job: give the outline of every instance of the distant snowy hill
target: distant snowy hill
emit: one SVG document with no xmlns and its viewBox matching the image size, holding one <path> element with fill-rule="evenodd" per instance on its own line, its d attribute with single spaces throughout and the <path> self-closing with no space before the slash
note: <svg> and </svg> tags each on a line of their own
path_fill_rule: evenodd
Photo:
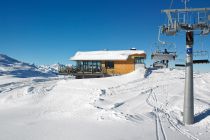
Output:
<svg viewBox="0 0 210 140">
<path fill-rule="evenodd" d="M 44 71 L 42 72 L 52 73 L 50 72 L 57 73 L 59 72 L 59 68 L 64 67 L 70 67 L 73 65 L 69 64 L 65 65 L 57 63 L 58 64 L 47 65 L 43 65 L 37 66 L 39 70 Z"/>
<path fill-rule="evenodd" d="M 54 65 L 43 65 L 37 66 L 39 70 L 43 71 L 44 72 L 51 72 L 58 73 L 59 67 L 61 65 L 57 64 L 52 64 Z"/>
<path fill-rule="evenodd" d="M 43 77 L 56 76 L 55 73 L 55 71 L 49 71 L 51 70 L 46 71 L 42 71 L 44 70 L 38 68 L 37 66 L 30 64 L 19 61 L 6 55 L 2 54 L 0 54 L 0 75 L 12 75 L 12 76 L 24 78 L 29 77 L 35 77 L 39 76 Z"/>
</svg>

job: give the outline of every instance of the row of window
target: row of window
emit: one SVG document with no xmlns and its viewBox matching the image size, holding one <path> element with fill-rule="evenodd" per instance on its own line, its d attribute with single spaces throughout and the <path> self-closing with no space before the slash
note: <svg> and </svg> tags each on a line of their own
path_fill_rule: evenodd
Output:
<svg viewBox="0 0 210 140">
<path fill-rule="evenodd" d="M 101 70 L 101 62 L 99 61 L 78 61 L 77 64 L 77 68 L 84 71 L 89 72 L 100 72 Z"/>
<path fill-rule="evenodd" d="M 144 64 L 144 58 L 139 57 L 135 57 L 134 62 L 135 60 L 135 64 Z"/>
<path fill-rule="evenodd" d="M 101 71 L 101 62 L 99 61 L 78 61 L 77 63 L 77 67 L 82 70 L 89 72 L 96 71 L 94 72 Z M 114 67 L 114 61 L 106 61 L 105 64 L 106 69 L 113 69 Z M 144 64 L 144 58 L 138 57 L 137 57 L 134 59 L 135 63 L 136 64 Z"/>
<path fill-rule="evenodd" d="M 78 61 L 77 63 L 77 67 L 86 71 L 91 71 L 87 69 L 93 69 L 91 68 L 96 69 L 101 69 L 101 62 L 99 61 Z M 105 63 L 105 67 L 108 68 L 114 68 L 114 62 L 112 61 L 106 61 Z"/>
</svg>

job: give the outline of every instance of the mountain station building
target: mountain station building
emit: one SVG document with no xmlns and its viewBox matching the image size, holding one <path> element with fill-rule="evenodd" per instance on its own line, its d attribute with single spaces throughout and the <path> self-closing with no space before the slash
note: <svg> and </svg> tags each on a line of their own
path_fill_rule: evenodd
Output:
<svg viewBox="0 0 210 140">
<path fill-rule="evenodd" d="M 141 50 L 132 49 L 130 50 L 125 50 L 111 51 L 107 50 L 101 51 L 96 51 L 78 52 L 72 57 L 69 59 L 76 62 L 76 71 L 74 74 L 77 78 L 92 77 L 98 77 L 116 75 L 120 75 L 129 73 L 139 68 L 145 67 L 145 63 L 144 62 L 146 58 L 146 54 L 145 52 Z"/>
</svg>

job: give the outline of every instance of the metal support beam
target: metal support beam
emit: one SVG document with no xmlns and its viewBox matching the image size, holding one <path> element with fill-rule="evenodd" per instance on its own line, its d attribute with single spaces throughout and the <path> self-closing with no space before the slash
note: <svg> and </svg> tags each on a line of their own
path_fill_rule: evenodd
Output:
<svg viewBox="0 0 210 140">
<path fill-rule="evenodd" d="M 171 26 L 173 26 L 173 21 L 172 20 L 171 13 L 170 12 L 166 12 L 167 17 L 168 15 L 168 19 L 169 21 Z"/>
<path fill-rule="evenodd" d="M 186 34 L 186 62 L 185 79 L 185 83 L 184 100 L 184 111 L 183 118 L 184 124 L 193 124 L 194 122 L 194 103 L 193 86 L 193 32 L 191 31 L 187 31 Z"/>
<path fill-rule="evenodd" d="M 168 13 L 168 12 L 172 13 L 183 12 L 201 12 L 210 11 L 210 8 L 190 8 L 188 9 L 171 9 L 161 10 L 161 12 Z"/>
</svg>

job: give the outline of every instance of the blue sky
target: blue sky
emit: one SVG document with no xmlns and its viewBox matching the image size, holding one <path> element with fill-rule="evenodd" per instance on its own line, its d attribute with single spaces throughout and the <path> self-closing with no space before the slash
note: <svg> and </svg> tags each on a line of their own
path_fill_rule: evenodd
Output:
<svg viewBox="0 0 210 140">
<path fill-rule="evenodd" d="M 115 50 L 128 49 L 133 47 L 147 51 L 149 53 L 150 49 L 155 42 L 157 42 L 158 26 L 165 23 L 166 21 L 165 15 L 160 12 L 161 9 L 168 9 L 170 5 L 171 0 L 89 0 L 11 0 L 0 1 L 0 53 L 6 54 L 22 61 L 38 64 L 45 64 L 62 63 L 66 64 L 71 63 L 68 59 L 77 51 L 104 50 L 102 49 Z M 185 38 L 183 34 L 176 37 L 172 37 L 163 38 L 177 43 L 177 52 L 184 53 Z M 190 7 L 210 7 L 210 0 L 191 0 Z M 174 0 L 173 7 L 171 8 L 183 7 L 181 0 Z M 203 39 L 205 43 L 204 47 L 210 49 L 210 38 L 207 37 Z M 199 66 L 210 70 L 209 65 L 205 66 Z M 195 46 L 202 44 L 198 41 L 201 44 L 195 44 Z"/>
</svg>

